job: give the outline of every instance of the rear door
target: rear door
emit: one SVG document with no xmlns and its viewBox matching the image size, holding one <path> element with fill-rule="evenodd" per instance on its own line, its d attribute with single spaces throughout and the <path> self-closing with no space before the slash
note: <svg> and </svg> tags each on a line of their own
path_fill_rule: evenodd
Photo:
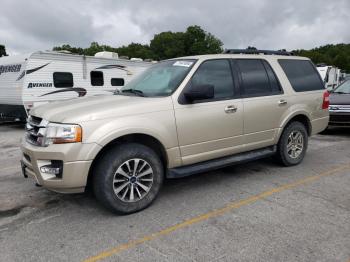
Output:
<svg viewBox="0 0 350 262">
<path fill-rule="evenodd" d="M 244 115 L 244 130 L 245 150 L 250 150 L 274 144 L 275 137 L 280 126 L 282 116 L 284 115 L 289 106 L 288 100 L 284 94 L 277 77 L 269 63 L 263 59 L 234 59 L 234 62 L 239 72 L 240 78 L 240 87 L 243 99 Z"/>
</svg>

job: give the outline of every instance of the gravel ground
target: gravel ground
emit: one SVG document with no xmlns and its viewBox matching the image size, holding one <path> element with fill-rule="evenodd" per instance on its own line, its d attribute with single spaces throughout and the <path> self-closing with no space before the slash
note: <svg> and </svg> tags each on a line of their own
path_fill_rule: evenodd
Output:
<svg viewBox="0 0 350 262">
<path fill-rule="evenodd" d="M 108 261 L 322 261 L 350 261 L 350 129 L 332 129 L 325 135 L 318 135 L 311 138 L 307 156 L 302 164 L 296 167 L 284 168 L 275 163 L 272 159 L 266 159 L 181 179 L 167 180 L 158 199 L 151 207 L 141 212 L 126 216 L 117 216 L 110 213 L 100 206 L 90 194 L 67 195 L 57 194 L 35 186 L 33 180 L 23 178 L 20 173 L 20 141 L 23 134 L 23 126 L 18 124 L 0 124 L 0 242 L 1 250 L 0 261 L 84 261 L 97 261 L 101 259 Z"/>
</svg>

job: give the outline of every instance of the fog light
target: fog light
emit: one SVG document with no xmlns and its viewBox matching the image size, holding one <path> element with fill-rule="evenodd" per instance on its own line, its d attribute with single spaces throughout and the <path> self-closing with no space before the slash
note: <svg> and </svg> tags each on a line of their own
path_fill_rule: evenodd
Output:
<svg viewBox="0 0 350 262">
<path fill-rule="evenodd" d="M 47 166 L 43 166 L 40 168 L 41 172 L 49 174 L 58 175 L 60 172 L 60 168 L 58 167 L 53 167 L 50 165 L 45 165 Z"/>
<path fill-rule="evenodd" d="M 39 163 L 41 173 L 48 179 L 55 177 L 58 178 L 62 178 L 63 168 L 63 161 L 59 160 L 50 160 L 52 161 L 44 160 L 40 160 L 41 164 Z M 43 162 L 45 161 L 46 163 Z"/>
</svg>

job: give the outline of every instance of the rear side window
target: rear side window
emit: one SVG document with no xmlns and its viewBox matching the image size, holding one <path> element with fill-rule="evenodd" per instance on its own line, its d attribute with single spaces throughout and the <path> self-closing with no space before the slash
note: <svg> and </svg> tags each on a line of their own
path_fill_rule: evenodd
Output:
<svg viewBox="0 0 350 262">
<path fill-rule="evenodd" d="M 245 97 L 250 97 L 271 95 L 281 93 L 281 89 L 278 81 L 275 75 L 270 66 L 266 61 L 259 59 L 238 59 L 234 61 L 236 61 L 241 74 L 242 84 L 243 88 L 242 92 Z"/>
<path fill-rule="evenodd" d="M 103 72 L 99 71 L 92 71 L 90 72 L 91 84 L 93 86 L 103 86 L 104 84 Z"/>
<path fill-rule="evenodd" d="M 123 78 L 112 78 L 111 81 L 111 85 L 114 86 L 124 86 L 125 82 Z"/>
<path fill-rule="evenodd" d="M 312 63 L 308 60 L 301 60 L 283 59 L 279 59 L 278 61 L 284 71 L 290 82 L 293 88 L 296 92 L 300 92 L 317 90 L 321 90 L 325 88 L 319 75 L 316 69 Z"/>
<path fill-rule="evenodd" d="M 282 92 L 282 89 L 280 84 L 278 80 L 276 75 L 271 67 L 267 61 L 263 60 L 262 60 L 266 70 L 269 80 L 271 89 L 273 94 L 277 94 Z"/>
<path fill-rule="evenodd" d="M 74 83 L 73 82 L 73 77 L 72 73 L 68 72 L 54 72 L 53 74 L 53 78 L 54 86 L 58 88 L 71 87 L 73 87 Z"/>
</svg>

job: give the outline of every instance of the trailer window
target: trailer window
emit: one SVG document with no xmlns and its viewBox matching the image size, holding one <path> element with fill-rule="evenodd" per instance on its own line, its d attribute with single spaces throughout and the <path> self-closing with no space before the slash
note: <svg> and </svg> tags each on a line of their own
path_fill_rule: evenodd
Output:
<svg viewBox="0 0 350 262">
<path fill-rule="evenodd" d="M 54 85 L 56 88 L 73 87 L 73 77 L 72 73 L 68 72 L 54 72 L 53 75 L 53 79 Z"/>
<path fill-rule="evenodd" d="M 123 78 L 112 78 L 111 81 L 111 85 L 114 86 L 124 86 L 125 82 Z"/>
<path fill-rule="evenodd" d="M 90 72 L 91 84 L 93 86 L 103 86 L 104 84 L 103 72 L 99 71 L 92 71 Z"/>
</svg>

